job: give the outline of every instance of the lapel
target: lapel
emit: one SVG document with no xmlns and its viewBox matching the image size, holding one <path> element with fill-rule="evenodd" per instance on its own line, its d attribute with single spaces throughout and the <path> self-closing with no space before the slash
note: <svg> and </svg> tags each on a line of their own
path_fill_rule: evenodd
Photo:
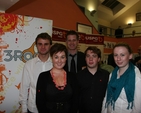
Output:
<svg viewBox="0 0 141 113">
<path fill-rule="evenodd" d="M 81 54 L 78 50 L 77 55 L 77 72 L 81 70 L 82 70 L 82 65 L 84 65 L 83 62 L 84 58 L 83 60 L 83 56 L 81 56 Z"/>
</svg>

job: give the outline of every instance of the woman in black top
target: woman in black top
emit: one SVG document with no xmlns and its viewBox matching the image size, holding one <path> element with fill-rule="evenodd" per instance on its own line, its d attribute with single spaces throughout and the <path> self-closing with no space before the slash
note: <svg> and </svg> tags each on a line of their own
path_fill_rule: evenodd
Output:
<svg viewBox="0 0 141 113">
<path fill-rule="evenodd" d="M 77 80 L 75 75 L 70 73 L 66 72 L 63 68 L 66 62 L 67 49 L 66 48 L 63 44 L 56 43 L 51 47 L 50 52 L 51 58 L 52 56 L 53 68 L 49 71 L 47 71 L 40 74 L 37 82 L 36 97 L 36 102 L 39 113 L 77 113 Z"/>
</svg>

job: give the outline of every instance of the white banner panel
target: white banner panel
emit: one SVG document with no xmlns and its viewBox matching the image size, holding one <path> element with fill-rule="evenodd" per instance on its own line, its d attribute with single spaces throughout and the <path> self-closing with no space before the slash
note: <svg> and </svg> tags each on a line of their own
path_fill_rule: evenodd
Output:
<svg viewBox="0 0 141 113">
<path fill-rule="evenodd" d="M 19 90 L 23 67 L 26 61 L 34 57 L 35 56 L 37 51 L 34 42 L 37 35 L 43 32 L 47 32 L 48 34 L 52 36 L 52 20 L 38 18 L 12 14 L 0 13 L 0 113 L 20 113 L 21 111 L 21 107 L 19 104 Z"/>
</svg>

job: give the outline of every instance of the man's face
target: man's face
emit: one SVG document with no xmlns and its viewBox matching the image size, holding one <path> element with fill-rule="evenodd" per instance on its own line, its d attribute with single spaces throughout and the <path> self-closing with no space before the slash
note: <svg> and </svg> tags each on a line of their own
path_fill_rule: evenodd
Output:
<svg viewBox="0 0 141 113">
<path fill-rule="evenodd" d="M 86 54 L 86 58 L 85 58 L 87 65 L 88 68 L 97 68 L 100 61 L 100 59 L 97 54 L 92 51 L 93 50 L 88 50 Z"/>
<path fill-rule="evenodd" d="M 76 35 L 68 35 L 67 37 L 66 44 L 69 50 L 76 50 L 79 42 L 77 39 Z"/>
<path fill-rule="evenodd" d="M 51 46 L 50 43 L 50 41 L 46 39 L 46 40 L 39 38 L 41 39 L 38 39 L 36 46 L 39 54 L 41 55 L 45 55 L 48 54 Z"/>
</svg>

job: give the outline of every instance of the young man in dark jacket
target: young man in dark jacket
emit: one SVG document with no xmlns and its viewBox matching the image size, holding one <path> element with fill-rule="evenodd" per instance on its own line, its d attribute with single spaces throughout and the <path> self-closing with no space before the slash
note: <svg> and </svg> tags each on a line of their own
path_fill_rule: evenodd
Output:
<svg viewBox="0 0 141 113">
<path fill-rule="evenodd" d="M 102 103 L 105 96 L 105 94 L 109 77 L 109 72 L 100 68 L 99 65 L 100 60 L 101 56 L 101 51 L 97 47 L 91 46 L 93 47 L 88 47 L 85 52 L 85 56 L 86 64 L 87 64 L 86 68 L 79 72 L 77 74 L 79 89 L 79 113 L 101 113 Z"/>
</svg>

